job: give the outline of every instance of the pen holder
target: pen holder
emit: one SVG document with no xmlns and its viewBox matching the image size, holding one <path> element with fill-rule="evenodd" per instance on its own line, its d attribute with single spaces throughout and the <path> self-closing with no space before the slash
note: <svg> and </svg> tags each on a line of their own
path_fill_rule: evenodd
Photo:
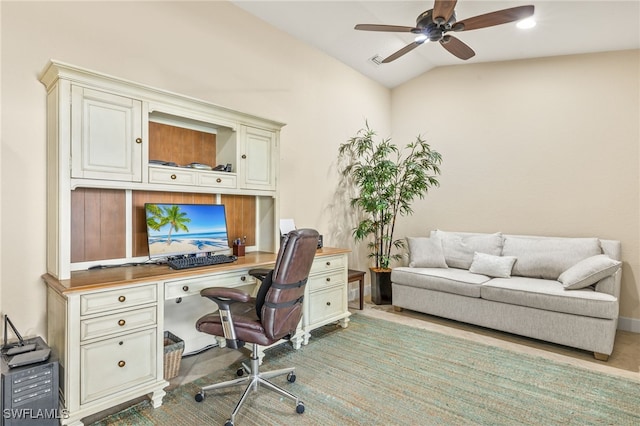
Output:
<svg viewBox="0 0 640 426">
<path fill-rule="evenodd" d="M 233 255 L 238 256 L 238 257 L 245 256 L 245 246 L 244 244 L 240 244 L 234 243 L 233 246 Z"/>
</svg>

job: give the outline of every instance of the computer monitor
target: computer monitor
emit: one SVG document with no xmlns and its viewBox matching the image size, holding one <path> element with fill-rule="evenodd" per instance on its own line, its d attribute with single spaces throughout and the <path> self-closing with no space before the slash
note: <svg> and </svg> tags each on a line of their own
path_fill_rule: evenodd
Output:
<svg viewBox="0 0 640 426">
<path fill-rule="evenodd" d="M 145 203 L 145 210 L 149 254 L 150 258 L 164 258 L 188 255 L 200 255 L 229 249 L 227 225 L 226 221 L 225 206 L 217 204 L 169 204 Z"/>
</svg>

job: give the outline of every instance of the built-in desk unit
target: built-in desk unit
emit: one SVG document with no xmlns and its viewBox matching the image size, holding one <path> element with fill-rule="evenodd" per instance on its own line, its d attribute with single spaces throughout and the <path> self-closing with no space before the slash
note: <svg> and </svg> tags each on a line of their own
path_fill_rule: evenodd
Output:
<svg viewBox="0 0 640 426">
<path fill-rule="evenodd" d="M 191 331 L 196 319 L 186 305 L 200 299 L 199 291 L 207 286 L 254 287 L 256 282 L 247 272 L 252 268 L 273 265 L 279 245 L 278 159 L 280 130 L 285 124 L 236 111 L 207 102 L 52 60 L 39 78 L 47 89 L 47 272 L 43 277 L 47 285 L 48 343 L 59 356 L 62 404 L 70 417 L 61 420 L 64 425 L 82 425 L 82 418 L 148 393 L 155 408 L 161 404 L 167 382 L 163 379 L 163 336 L 169 311 L 177 310 Z M 244 238 L 247 255 L 230 264 L 173 272 L 165 265 L 144 264 L 148 259 L 144 203 L 224 203 L 230 239 Z M 295 348 L 308 342 L 311 329 L 339 320 L 344 327 L 348 323 L 346 250 L 325 248 L 318 251 L 307 288 L 303 319 L 292 341 Z M 225 170 L 211 170 L 221 164 Z M 101 264 L 103 269 L 88 269 Z M 117 266 L 132 263 L 139 266 Z"/>
</svg>

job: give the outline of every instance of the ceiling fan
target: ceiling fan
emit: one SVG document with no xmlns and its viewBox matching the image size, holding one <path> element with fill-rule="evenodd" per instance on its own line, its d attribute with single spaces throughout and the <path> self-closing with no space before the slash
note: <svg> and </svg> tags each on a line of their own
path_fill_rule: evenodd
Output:
<svg viewBox="0 0 640 426">
<path fill-rule="evenodd" d="M 355 26 L 355 30 L 390 32 L 408 32 L 418 35 L 414 41 L 386 58 L 381 63 L 388 63 L 397 59 L 427 41 L 438 42 L 448 51 L 455 56 L 463 60 L 467 60 L 474 56 L 475 52 L 466 44 L 459 39 L 447 33 L 450 31 L 457 32 L 474 30 L 503 24 L 524 19 L 534 15 L 534 5 L 521 6 L 500 10 L 462 20 L 456 21 L 455 7 L 458 0 L 435 0 L 433 9 L 427 10 L 417 17 L 415 27 L 391 25 L 371 24 L 359 24 Z"/>
</svg>

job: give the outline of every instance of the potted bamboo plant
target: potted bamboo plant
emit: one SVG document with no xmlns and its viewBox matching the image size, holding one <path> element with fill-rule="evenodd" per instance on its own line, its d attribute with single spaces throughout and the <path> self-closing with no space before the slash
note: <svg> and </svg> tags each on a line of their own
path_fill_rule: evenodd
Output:
<svg viewBox="0 0 640 426">
<path fill-rule="evenodd" d="M 368 257 L 372 260 L 371 275 L 371 291 L 372 301 L 376 304 L 391 304 L 391 260 L 399 260 L 403 255 L 397 252 L 405 247 L 405 238 L 395 239 L 394 234 L 397 217 L 413 214 L 412 203 L 416 198 L 424 198 L 430 188 L 440 184 L 436 176 L 440 174 L 441 154 L 434 150 L 419 135 L 415 140 L 400 148 L 388 139 L 376 139 L 376 134 L 366 122 L 365 128 L 359 130 L 355 136 L 339 146 L 339 166 L 343 184 L 350 186 L 354 195 L 350 202 L 351 207 L 358 213 L 358 222 L 352 233 L 356 242 L 367 241 Z"/>
</svg>

